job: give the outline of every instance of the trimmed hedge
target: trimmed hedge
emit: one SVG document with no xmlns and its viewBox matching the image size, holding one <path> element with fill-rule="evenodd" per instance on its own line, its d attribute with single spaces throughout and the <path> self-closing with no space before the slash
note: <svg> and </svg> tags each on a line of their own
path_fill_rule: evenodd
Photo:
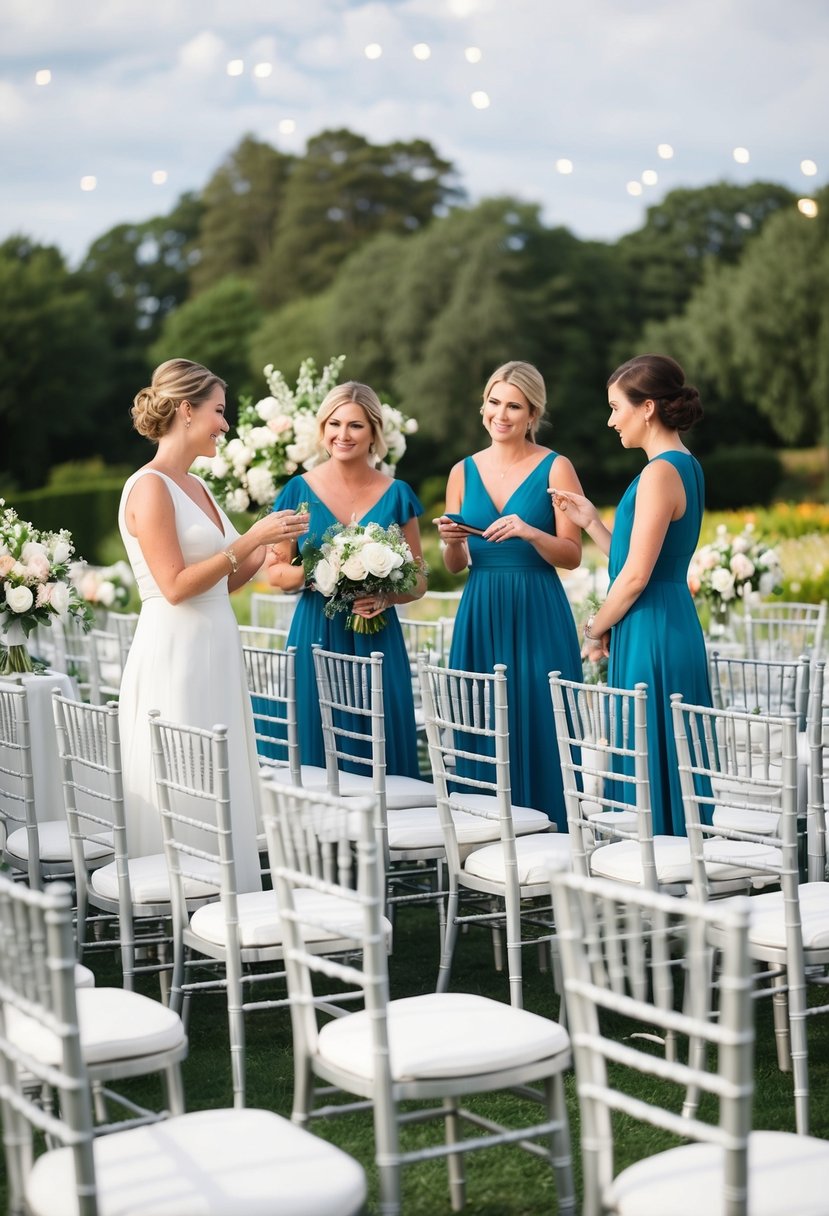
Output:
<svg viewBox="0 0 829 1216">
<path fill-rule="evenodd" d="M 97 564 L 106 562 L 100 551 L 102 543 L 117 529 L 117 517 L 123 478 L 69 488 L 64 486 L 43 488 L 33 491 L 15 492 L 6 496 L 7 505 L 13 507 L 20 517 L 30 522 L 38 529 L 54 531 L 65 528 L 71 532 L 75 548 L 75 557 Z"/>
<path fill-rule="evenodd" d="M 783 463 L 776 451 L 758 446 L 724 447 L 699 458 L 705 475 L 706 509 L 711 510 L 739 509 L 748 505 L 767 506 L 773 501 L 776 490 L 784 475 Z"/>
</svg>

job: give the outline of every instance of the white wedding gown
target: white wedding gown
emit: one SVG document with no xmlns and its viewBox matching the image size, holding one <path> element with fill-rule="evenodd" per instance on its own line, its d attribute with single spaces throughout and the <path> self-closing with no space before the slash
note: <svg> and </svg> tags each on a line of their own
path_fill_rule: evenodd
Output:
<svg viewBox="0 0 829 1216">
<path fill-rule="evenodd" d="M 137 539 L 127 531 L 124 508 L 138 477 L 161 476 L 173 500 L 177 535 L 185 562 L 190 565 L 223 551 L 239 534 L 217 504 L 223 530 L 173 481 L 161 473 L 141 469 L 125 482 L 119 509 L 119 527 L 142 601 L 139 619 L 122 677 L 119 712 L 128 846 L 131 857 L 160 853 L 163 849 L 160 816 L 155 795 L 148 715 L 154 709 L 171 722 L 209 729 L 220 723 L 228 727 L 231 809 L 238 890 L 247 891 L 261 889 L 256 826 L 261 822 L 256 748 L 250 698 L 245 677 L 239 632 L 225 578 L 202 594 L 175 605 L 165 599 L 150 572 Z"/>
</svg>

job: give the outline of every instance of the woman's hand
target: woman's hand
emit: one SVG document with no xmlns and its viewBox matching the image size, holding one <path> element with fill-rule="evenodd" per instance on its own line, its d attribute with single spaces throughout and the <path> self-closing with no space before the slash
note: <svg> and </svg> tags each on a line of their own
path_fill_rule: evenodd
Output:
<svg viewBox="0 0 829 1216">
<path fill-rule="evenodd" d="M 580 528 L 588 530 L 591 524 L 599 520 L 598 512 L 592 502 L 584 496 L 571 491 L 555 489 L 549 490 L 554 508 L 563 511 L 567 518 Z"/>
<path fill-rule="evenodd" d="M 378 616 L 389 608 L 391 600 L 390 595 L 376 593 L 355 600 L 352 605 L 352 612 L 367 619 Z"/>
<path fill-rule="evenodd" d="M 261 545 L 290 545 L 306 530 L 309 517 L 307 513 L 301 514 L 291 510 L 284 510 L 276 512 L 271 512 L 255 522 L 248 533 Z"/>
<path fill-rule="evenodd" d="M 581 657 L 593 663 L 597 663 L 603 658 L 608 658 L 610 650 L 610 630 L 602 635 L 598 640 L 585 638 L 581 650 Z"/>
<path fill-rule="evenodd" d="M 445 515 L 433 519 L 433 523 L 437 526 L 440 539 L 446 545 L 462 543 L 466 541 L 468 534 L 465 530 Z"/>
<path fill-rule="evenodd" d="M 514 514 L 501 517 L 488 527 L 482 536 L 485 540 L 497 543 L 516 538 L 529 539 L 531 530 L 521 518 Z"/>
</svg>

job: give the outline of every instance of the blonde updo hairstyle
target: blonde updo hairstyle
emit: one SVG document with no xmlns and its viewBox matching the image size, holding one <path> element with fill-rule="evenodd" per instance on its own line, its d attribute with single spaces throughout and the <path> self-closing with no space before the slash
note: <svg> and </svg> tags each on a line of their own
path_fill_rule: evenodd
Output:
<svg viewBox="0 0 829 1216">
<path fill-rule="evenodd" d="M 371 451 L 376 461 L 381 461 L 387 453 L 388 449 L 383 433 L 383 416 L 382 405 L 376 393 L 370 386 L 354 381 L 349 381 L 330 389 L 317 411 L 318 433 L 318 441 L 322 448 L 325 424 L 334 412 L 344 404 L 355 403 L 362 407 L 372 432 L 372 444 Z"/>
<path fill-rule="evenodd" d="M 156 444 L 170 429 L 179 406 L 186 400 L 195 410 L 212 394 L 216 387 L 227 388 L 226 382 L 201 365 L 186 359 L 177 358 L 168 360 L 158 366 L 153 373 L 150 386 L 142 389 L 135 396 L 131 412 L 135 431 Z"/>
<path fill-rule="evenodd" d="M 522 392 L 529 402 L 530 413 L 527 437 L 534 442 L 538 426 L 546 410 L 546 387 L 542 376 L 535 366 L 523 361 L 510 361 L 496 369 L 491 375 L 486 385 L 483 395 L 483 400 L 485 404 L 494 385 L 501 382 L 513 385 Z"/>
</svg>

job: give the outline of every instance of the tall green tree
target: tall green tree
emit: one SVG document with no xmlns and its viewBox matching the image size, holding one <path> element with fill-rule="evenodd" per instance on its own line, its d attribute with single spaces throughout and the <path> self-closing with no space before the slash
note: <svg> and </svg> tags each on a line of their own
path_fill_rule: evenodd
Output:
<svg viewBox="0 0 829 1216">
<path fill-rule="evenodd" d="M 152 360 L 157 363 L 173 357 L 183 357 L 202 363 L 228 382 L 230 402 L 241 395 L 250 395 L 259 388 L 250 372 L 249 344 L 262 318 L 253 285 L 245 280 L 229 276 L 190 300 L 167 318 L 159 338 L 151 349 Z"/>
<path fill-rule="evenodd" d="M 331 283 L 339 266 L 360 245 L 378 232 L 412 233 L 426 226 L 439 209 L 461 198 L 451 163 L 439 157 L 430 143 L 424 140 L 396 141 L 387 145 L 374 145 L 361 136 L 347 130 L 326 131 L 308 141 L 305 156 L 298 160 L 289 178 L 282 207 L 278 216 L 272 253 L 265 263 L 259 280 L 263 300 L 271 306 L 323 289 Z"/>
<path fill-rule="evenodd" d="M 287 186 L 296 167 L 296 158 L 248 135 L 227 157 L 205 187 L 201 197 L 203 209 L 197 242 L 199 257 L 192 270 L 192 284 L 196 292 L 213 285 L 227 276 L 248 277 L 257 282 L 270 258 Z"/>
<path fill-rule="evenodd" d="M 100 371 L 107 361 L 107 335 L 95 305 L 79 276 L 69 271 L 58 249 L 34 243 L 24 236 L 14 236 L 0 244 L 0 434 L 0 474 L 6 483 L 24 488 L 44 484 L 50 466 L 59 460 L 80 459 L 102 453 L 98 428 L 103 414 L 109 407 Z"/>
</svg>

